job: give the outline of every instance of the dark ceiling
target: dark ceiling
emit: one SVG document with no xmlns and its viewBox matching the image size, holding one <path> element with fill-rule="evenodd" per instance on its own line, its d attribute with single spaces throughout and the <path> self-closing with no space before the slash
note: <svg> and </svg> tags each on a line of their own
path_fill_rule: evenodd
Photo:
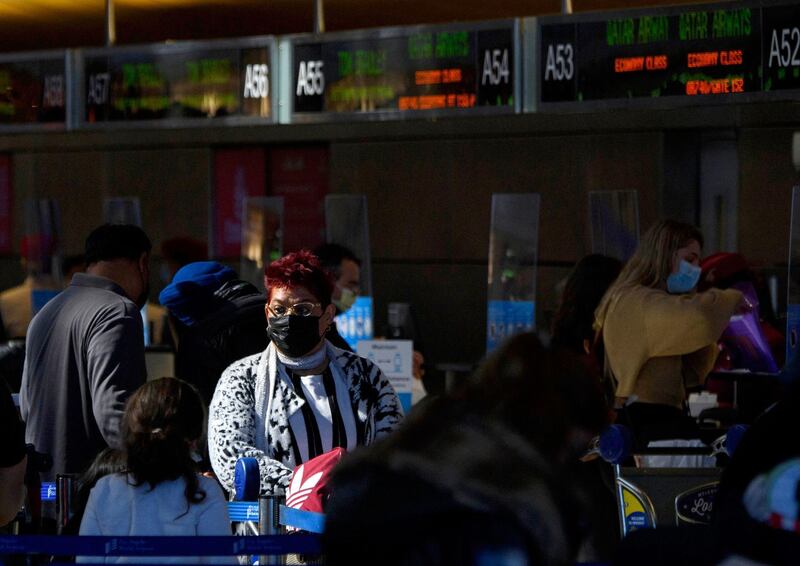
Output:
<svg viewBox="0 0 800 566">
<path fill-rule="evenodd" d="M 177 40 L 307 32 L 312 30 L 312 0 L 132 0 L 115 0 L 116 10 L 117 44 L 126 44 Z M 502 18 L 560 13 L 561 0 L 460 0 L 456 1 L 410 0 L 325 0 L 325 21 L 327 31 L 384 26 Z M 56 48 L 104 45 L 104 0 L 0 0 L 0 51 L 23 51 Z M 572 0 L 575 12 L 628 8 L 666 4 L 655 0 L 640 0 L 633 2 L 618 0 Z M 677 0 L 671 4 L 685 4 L 694 2 Z"/>
</svg>

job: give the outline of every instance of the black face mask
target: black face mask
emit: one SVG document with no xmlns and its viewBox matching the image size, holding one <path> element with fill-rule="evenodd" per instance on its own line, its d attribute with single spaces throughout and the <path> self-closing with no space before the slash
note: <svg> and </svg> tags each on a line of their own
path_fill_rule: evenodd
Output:
<svg viewBox="0 0 800 566">
<path fill-rule="evenodd" d="M 299 358 L 310 352 L 314 347 L 318 345 L 321 339 L 319 332 L 319 321 L 321 317 L 315 316 L 304 317 L 292 315 L 268 318 L 267 333 L 274 344 L 284 353 L 293 358 Z"/>
</svg>

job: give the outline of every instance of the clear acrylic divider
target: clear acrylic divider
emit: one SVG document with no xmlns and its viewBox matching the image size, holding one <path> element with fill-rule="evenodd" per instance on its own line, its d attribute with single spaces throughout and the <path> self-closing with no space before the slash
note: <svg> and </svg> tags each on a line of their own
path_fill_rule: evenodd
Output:
<svg viewBox="0 0 800 566">
<path fill-rule="evenodd" d="M 282 256 L 283 250 L 283 231 L 284 201 L 283 197 L 246 197 L 243 203 L 241 253 L 240 277 L 253 284 L 259 289 L 264 291 L 264 270 L 269 264 Z"/>
<path fill-rule="evenodd" d="M 103 208 L 103 214 L 104 222 L 114 224 L 130 224 L 142 227 L 142 221 L 141 206 L 139 197 L 109 197 L 104 199 Z"/>
<path fill-rule="evenodd" d="M 589 195 L 589 229 L 591 237 L 591 252 L 595 254 L 601 254 L 625 261 L 632 256 L 639 242 L 640 231 L 638 197 L 637 191 L 591 191 Z"/>
<path fill-rule="evenodd" d="M 535 193 L 493 194 L 492 201 L 488 273 L 487 335 L 487 352 L 491 352 L 508 337 L 521 332 L 534 330 L 535 326 L 536 289 L 540 203 L 540 195 Z"/>
<path fill-rule="evenodd" d="M 374 336 L 374 320 L 371 281 L 371 258 L 367 199 L 365 195 L 326 195 L 325 203 L 326 242 L 338 244 L 350 249 L 361 260 L 360 281 L 360 293 L 354 305 L 346 312 L 335 317 L 338 332 L 355 351 L 360 340 L 371 340 Z"/>
<path fill-rule="evenodd" d="M 25 231 L 20 251 L 24 258 L 26 275 L 32 281 L 31 292 L 31 301 L 32 313 L 36 314 L 45 304 L 59 293 L 62 287 L 61 264 L 61 224 L 59 203 L 54 199 L 46 198 L 29 198 L 24 203 Z"/>
<path fill-rule="evenodd" d="M 788 266 L 787 328 L 786 333 L 786 365 L 791 367 L 800 361 L 797 357 L 800 350 L 800 186 L 794 186 L 792 192 L 790 239 Z"/>
</svg>

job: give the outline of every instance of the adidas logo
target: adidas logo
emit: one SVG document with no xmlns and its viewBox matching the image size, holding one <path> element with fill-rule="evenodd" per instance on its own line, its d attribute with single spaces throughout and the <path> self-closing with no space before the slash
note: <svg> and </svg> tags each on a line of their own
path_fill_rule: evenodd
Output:
<svg viewBox="0 0 800 566">
<path fill-rule="evenodd" d="M 306 501 L 323 476 L 323 472 L 319 472 L 312 475 L 304 481 L 304 466 L 301 466 L 294 475 L 287 492 L 286 506 L 294 508 L 300 508 L 302 504 Z"/>
</svg>

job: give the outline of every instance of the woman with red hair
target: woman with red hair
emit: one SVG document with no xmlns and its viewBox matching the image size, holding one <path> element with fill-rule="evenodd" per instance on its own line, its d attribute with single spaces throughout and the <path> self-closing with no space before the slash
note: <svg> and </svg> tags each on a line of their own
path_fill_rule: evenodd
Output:
<svg viewBox="0 0 800 566">
<path fill-rule="evenodd" d="M 264 352 L 239 360 L 226 369 L 219 380 L 209 411 L 209 456 L 218 478 L 228 490 L 233 490 L 234 468 L 239 457 L 255 457 L 259 462 L 262 495 L 282 494 L 289 485 L 294 467 L 338 447 L 348 450 L 371 442 L 390 433 L 402 419 L 401 405 L 390 383 L 377 367 L 368 360 L 333 346 L 324 338 L 334 322 L 335 308 L 331 301 L 333 284 L 316 257 L 308 250 L 289 254 L 269 265 L 265 273 L 267 333 L 272 341 Z"/>
</svg>

